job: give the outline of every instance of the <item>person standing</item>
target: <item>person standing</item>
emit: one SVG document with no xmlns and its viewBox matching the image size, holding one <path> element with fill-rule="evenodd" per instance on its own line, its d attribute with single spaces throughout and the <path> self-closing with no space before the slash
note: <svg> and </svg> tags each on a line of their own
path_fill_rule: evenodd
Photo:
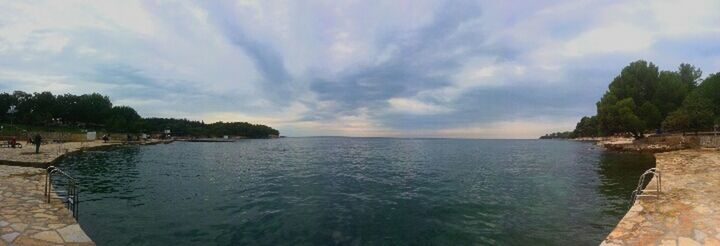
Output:
<svg viewBox="0 0 720 246">
<path fill-rule="evenodd" d="M 40 153 L 39 152 L 40 147 L 42 139 L 43 138 L 39 135 L 41 134 L 37 134 L 34 136 L 33 143 L 35 144 L 36 150 L 36 154 Z"/>
</svg>

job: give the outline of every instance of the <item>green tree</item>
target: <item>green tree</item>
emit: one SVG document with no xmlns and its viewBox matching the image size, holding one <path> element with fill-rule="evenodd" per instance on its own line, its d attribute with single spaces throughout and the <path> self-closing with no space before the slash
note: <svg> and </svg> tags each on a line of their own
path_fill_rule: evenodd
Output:
<svg viewBox="0 0 720 246">
<path fill-rule="evenodd" d="M 106 120 L 112 108 L 112 103 L 108 97 L 97 93 L 87 94 L 78 97 L 76 103 L 73 104 L 71 108 L 72 121 L 99 125 L 103 124 Z"/>
<path fill-rule="evenodd" d="M 720 73 L 712 74 L 707 77 L 698 87 L 695 91 L 700 94 L 700 96 L 711 101 L 713 111 L 716 116 L 720 116 Z"/>
<path fill-rule="evenodd" d="M 654 105 L 651 102 L 647 101 L 637 110 L 637 114 L 644 123 L 646 129 L 660 129 L 661 125 L 663 119 L 660 110 Z"/>
<path fill-rule="evenodd" d="M 618 100 L 614 94 L 610 92 L 606 92 L 605 94 L 597 104 L 597 112 L 598 128 L 601 135 L 609 135 L 615 133 L 619 133 L 620 129 L 619 123 L 616 116 L 618 114 L 614 111 L 614 107 Z"/>
<path fill-rule="evenodd" d="M 586 116 L 581 119 L 577 124 L 575 129 L 573 132 L 573 136 L 576 137 L 592 137 L 599 136 L 600 132 L 599 130 L 598 121 L 596 116 L 588 117 Z"/>
<path fill-rule="evenodd" d="M 31 94 L 20 91 L 16 91 L 11 94 L 5 93 L 0 93 L 0 122 L 9 122 L 10 118 L 7 112 L 10 105 L 17 105 L 17 112 L 13 116 L 14 122 L 39 126 L 48 126 L 52 123 L 57 123 L 53 119 L 62 118 L 62 124 L 81 124 L 84 129 L 104 129 L 114 132 L 136 133 L 141 131 L 146 132 L 161 132 L 166 129 L 171 129 L 175 135 L 198 136 L 212 136 L 219 137 L 224 135 L 241 136 L 252 138 L 266 138 L 272 135 L 279 135 L 279 131 L 268 126 L 243 122 L 220 122 L 209 124 L 203 122 L 184 119 L 141 118 L 133 108 L 125 106 L 113 107 L 110 99 L 106 96 L 96 93 L 77 96 L 70 94 L 56 96 L 49 92 L 35 93 Z"/>
<path fill-rule="evenodd" d="M 604 134 L 629 133 L 638 138 L 642 138 L 646 123 L 636 114 L 637 109 L 633 99 L 631 98 L 627 98 L 619 100 L 611 93 L 607 93 L 598 104 L 598 119 L 600 131 Z"/>
<path fill-rule="evenodd" d="M 107 130 L 114 132 L 118 132 L 133 133 L 140 132 L 138 128 L 140 124 L 141 118 L 137 112 L 133 108 L 125 106 L 116 106 L 111 109 L 108 117 L 105 123 Z"/>
<path fill-rule="evenodd" d="M 688 117 L 688 124 L 687 129 L 692 130 L 696 132 L 704 129 L 708 129 L 712 127 L 714 121 L 713 106 L 712 101 L 706 98 L 700 93 L 693 93 L 684 101 L 682 110 L 685 111 Z"/>
<path fill-rule="evenodd" d="M 666 131 L 683 131 L 689 128 L 689 117 L 686 111 L 680 109 L 675 111 L 668 115 L 665 119 L 662 124 L 662 128 Z"/>
<path fill-rule="evenodd" d="M 621 72 L 610 84 L 608 90 L 597 104 L 596 124 L 599 135 L 608 135 L 622 133 L 630 133 L 637 137 L 642 137 L 645 130 L 661 128 L 668 130 L 699 130 L 707 128 L 709 123 L 716 119 L 720 121 L 720 75 L 715 74 L 711 75 L 701 83 L 702 71 L 694 66 L 684 63 L 679 66 L 678 71 L 659 71 L 656 65 L 642 60 L 638 60 L 623 68 Z M 574 134 L 579 135 L 586 134 L 589 123 L 589 118 L 585 117 L 577 124 Z"/>
<path fill-rule="evenodd" d="M 659 76 L 657 88 L 652 100 L 652 104 L 657 107 L 660 112 L 661 118 L 665 118 L 672 112 L 678 109 L 682 104 L 689 91 L 687 85 L 682 80 L 678 72 L 662 71 Z"/>
<path fill-rule="evenodd" d="M 699 81 L 702 76 L 702 71 L 698 68 L 697 68 L 692 65 L 684 63 L 682 63 L 679 67 L 678 72 L 680 76 L 682 82 L 686 85 L 689 90 L 695 89 Z"/>
<path fill-rule="evenodd" d="M 658 71 L 658 67 L 653 64 L 642 60 L 631 63 L 622 70 L 620 75 L 613 80 L 609 86 L 609 91 L 619 99 L 632 98 L 635 103 L 641 105 L 646 101 L 651 100 L 656 90 L 659 73 Z"/>
<path fill-rule="evenodd" d="M 627 98 L 619 101 L 614 107 L 617 114 L 615 117 L 617 117 L 620 128 L 620 132 L 630 133 L 636 138 L 641 138 L 643 135 L 645 124 L 636 114 L 635 111 L 636 106 L 632 98 Z"/>
<path fill-rule="evenodd" d="M 10 120 L 10 115 L 7 114 L 8 110 L 9 110 L 10 106 L 17 105 L 17 101 L 15 97 L 13 95 L 6 93 L 0 93 L 0 122 L 5 122 Z"/>
</svg>

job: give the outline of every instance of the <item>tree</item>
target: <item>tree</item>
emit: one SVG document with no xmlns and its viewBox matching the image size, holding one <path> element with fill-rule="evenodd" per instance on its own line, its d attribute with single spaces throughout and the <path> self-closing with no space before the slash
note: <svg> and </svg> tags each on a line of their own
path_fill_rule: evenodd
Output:
<svg viewBox="0 0 720 246">
<path fill-rule="evenodd" d="M 114 132 L 118 132 L 133 133 L 140 132 L 138 128 L 142 119 L 139 115 L 133 108 L 125 106 L 116 106 L 111 109 L 108 118 L 105 123 L 107 130 Z"/>
<path fill-rule="evenodd" d="M 7 111 L 11 105 L 17 105 L 17 112 L 13 118 L 17 119 L 17 123 L 28 124 L 39 126 L 49 126 L 53 118 L 62 118 L 62 124 L 77 123 L 83 124 L 85 129 L 106 130 L 113 132 L 135 133 L 140 132 L 161 132 L 166 129 L 172 129 L 174 134 L 193 136 L 211 136 L 220 137 L 224 135 L 243 136 L 250 138 L 265 138 L 275 135 L 279 135 L 279 131 L 268 126 L 243 122 L 220 122 L 209 124 L 203 122 L 184 119 L 167 119 L 155 118 L 143 119 L 133 108 L 126 106 L 119 106 L 113 107 L 109 97 L 96 93 L 78 96 L 70 94 L 56 96 L 49 92 L 45 92 L 29 94 L 21 91 L 16 91 L 11 94 L 5 93 L 0 93 L 0 122 L 11 122 Z"/>
<path fill-rule="evenodd" d="M 700 96 L 711 101 L 713 111 L 715 115 L 720 116 L 720 73 L 716 74 L 712 74 L 705 79 L 698 87 L 694 92 L 698 93 L 700 94 L 696 96 Z"/>
<path fill-rule="evenodd" d="M 652 102 L 647 101 L 639 108 L 637 114 L 644 123 L 644 129 L 660 129 L 661 125 L 663 119 L 661 113 L 657 107 L 651 103 Z"/>
<path fill-rule="evenodd" d="M 666 131 L 683 131 L 689 128 L 689 117 L 686 111 L 679 109 L 681 110 L 677 110 L 670 114 L 668 116 L 662 123 L 662 128 Z"/>
<path fill-rule="evenodd" d="M 600 132 L 598 124 L 598 121 L 596 116 L 588 117 L 586 116 L 581 119 L 577 124 L 575 129 L 573 132 L 573 136 L 576 137 L 592 137 L 599 136 Z"/>
<path fill-rule="evenodd" d="M 712 101 L 704 97 L 703 97 L 701 93 L 693 93 L 684 101 L 682 110 L 687 114 L 688 120 L 688 124 L 687 129 L 692 130 L 696 132 L 704 129 L 708 129 L 712 127 L 714 120 L 713 108 Z"/>
<path fill-rule="evenodd" d="M 636 138 L 642 138 L 644 130 L 645 124 L 635 113 L 635 104 L 632 98 L 627 98 L 622 100 L 621 100 L 615 105 L 615 109 L 617 120 L 620 127 L 620 131 L 630 133 Z"/>
<path fill-rule="evenodd" d="M 652 102 L 660 112 L 661 118 L 665 118 L 672 112 L 679 108 L 690 90 L 687 85 L 683 82 L 679 73 L 667 71 L 664 71 L 660 73 L 658 80 L 657 88 L 653 97 Z"/>
<path fill-rule="evenodd" d="M 689 90 L 693 90 L 697 86 L 698 82 L 702 75 L 702 71 L 692 65 L 684 63 L 682 63 L 679 67 L 678 72 L 680 76 L 682 82 L 686 85 Z"/>
<path fill-rule="evenodd" d="M 622 70 L 620 75 L 613 80 L 609 86 L 609 91 L 619 99 L 632 98 L 634 102 L 641 105 L 646 101 L 651 100 L 656 90 L 659 73 L 658 67 L 653 64 L 642 60 L 631 63 Z"/>
<path fill-rule="evenodd" d="M 698 85 L 702 74 L 701 70 L 689 64 L 684 63 L 679 66 L 678 71 L 659 71 L 656 65 L 642 60 L 638 60 L 624 67 L 618 76 L 613 79 L 606 92 L 597 104 L 596 126 L 599 135 L 607 135 L 623 133 L 630 133 L 637 138 L 642 137 L 645 130 L 661 128 L 676 130 L 701 129 L 707 127 L 709 120 L 720 115 L 720 75 L 712 75 Z M 587 134 L 590 118 L 584 117 L 576 126 L 574 133 L 578 135 Z M 689 99 L 691 93 L 694 98 Z"/>
<path fill-rule="evenodd" d="M 15 97 L 13 95 L 6 93 L 0 93 L 0 122 L 8 121 L 10 117 L 10 115 L 8 115 L 8 111 L 10 107 L 10 106 L 17 105 L 17 101 Z"/>
<path fill-rule="evenodd" d="M 96 93 L 79 96 L 79 100 L 78 105 L 80 112 L 84 119 L 84 122 L 98 124 L 104 123 L 110 112 L 112 108 L 112 104 L 109 97 Z"/>
<path fill-rule="evenodd" d="M 610 92 L 606 92 L 605 94 L 597 104 L 597 110 L 598 128 L 601 135 L 607 135 L 619 132 L 620 128 L 616 116 L 615 118 L 614 106 L 618 100 L 614 94 Z"/>
<path fill-rule="evenodd" d="M 611 93 L 607 93 L 598 104 L 598 114 L 599 128 L 602 133 L 606 134 L 627 133 L 631 133 L 634 137 L 639 138 L 643 136 L 642 134 L 645 128 L 646 123 L 636 114 L 637 109 L 633 99 L 631 98 L 627 98 L 619 100 Z"/>
</svg>

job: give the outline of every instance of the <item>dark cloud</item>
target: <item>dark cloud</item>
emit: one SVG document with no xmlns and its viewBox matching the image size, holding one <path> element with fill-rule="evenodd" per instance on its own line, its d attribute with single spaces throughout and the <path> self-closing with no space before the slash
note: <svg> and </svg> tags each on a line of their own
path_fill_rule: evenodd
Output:
<svg viewBox="0 0 720 246">
<path fill-rule="evenodd" d="M 499 60 L 511 59 L 514 55 L 513 50 L 500 46 L 485 44 L 484 34 L 479 31 L 481 8 L 476 1 L 453 1 L 447 3 L 437 10 L 431 23 L 419 29 L 382 36 L 377 40 L 377 46 L 392 51 L 391 56 L 383 62 L 374 65 L 351 68 L 332 79 L 314 79 L 310 87 L 318 96 L 320 100 L 333 102 L 337 107 L 332 108 L 333 112 L 327 113 L 331 118 L 333 114 L 350 114 L 359 108 L 379 109 L 387 106 L 386 101 L 391 98 L 412 96 L 419 92 L 447 86 L 452 83 L 451 76 L 456 73 L 463 63 L 473 57 L 488 57 Z M 312 118 L 317 118 L 317 112 L 313 111 Z"/>
<path fill-rule="evenodd" d="M 282 55 L 273 47 L 267 43 L 253 38 L 251 34 L 245 32 L 238 18 L 238 13 L 233 12 L 233 8 L 232 4 L 220 2 L 206 2 L 205 5 L 208 10 L 210 17 L 216 24 L 220 31 L 231 43 L 244 51 L 252 60 L 257 70 L 265 80 L 260 83 L 266 94 L 276 103 L 280 105 L 287 105 L 293 97 L 291 88 L 293 78 L 287 70 L 284 63 Z"/>
<path fill-rule="evenodd" d="M 530 86 L 525 84 L 486 88 L 479 88 L 467 91 L 451 103 L 443 105 L 454 110 L 445 113 L 432 115 L 395 114 L 384 114 L 379 118 L 384 125 L 399 129 L 425 129 L 434 130 L 468 126 L 480 123 L 496 122 L 500 119 L 511 121 L 532 118 L 551 118 L 574 117 L 578 115 L 590 114 L 596 99 L 586 96 L 590 94 L 597 94 L 593 91 L 573 88 L 559 88 L 547 86 Z"/>
</svg>

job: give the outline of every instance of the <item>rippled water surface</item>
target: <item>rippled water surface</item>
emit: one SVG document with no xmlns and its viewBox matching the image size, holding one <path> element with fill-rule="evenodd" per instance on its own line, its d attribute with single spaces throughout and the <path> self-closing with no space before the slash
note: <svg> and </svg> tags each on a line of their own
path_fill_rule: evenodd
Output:
<svg viewBox="0 0 720 246">
<path fill-rule="evenodd" d="M 432 244 L 441 245 L 496 244 L 527 245 L 596 245 L 610 232 L 626 211 L 628 197 L 641 173 L 655 164 L 652 155 L 607 153 L 588 143 L 546 140 L 456 140 L 434 139 L 336 138 L 288 138 L 268 140 L 246 140 L 234 143 L 176 143 L 165 145 L 126 147 L 105 151 L 94 151 L 69 156 L 59 165 L 77 177 L 83 185 L 80 208 L 80 224 L 99 245 L 252 245 L 343 244 L 376 245 Z"/>
</svg>

